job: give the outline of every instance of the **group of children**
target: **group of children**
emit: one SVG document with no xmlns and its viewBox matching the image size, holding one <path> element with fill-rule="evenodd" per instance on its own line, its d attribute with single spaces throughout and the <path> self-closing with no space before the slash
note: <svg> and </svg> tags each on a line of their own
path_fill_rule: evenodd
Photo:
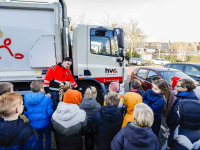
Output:
<svg viewBox="0 0 200 150">
<path fill-rule="evenodd" d="M 21 95 L 13 92 L 13 85 L 10 83 L 0 83 L 0 149 L 36 149 L 43 150 L 43 133 L 45 137 L 45 150 L 51 150 L 51 131 L 53 131 L 55 136 L 56 144 L 58 150 L 81 150 L 83 146 L 83 137 L 84 137 L 86 150 L 92 150 L 96 147 L 97 150 L 128 150 L 132 149 L 159 150 L 158 136 L 161 124 L 161 116 L 166 117 L 166 122 L 169 128 L 169 134 L 164 136 L 168 138 L 162 149 L 173 149 L 177 150 L 188 149 L 200 149 L 200 109 L 198 108 L 200 105 L 199 99 L 193 90 L 197 87 L 191 79 L 181 79 L 177 77 L 170 78 L 170 87 L 165 80 L 155 76 L 152 80 L 152 89 L 144 91 L 139 80 L 135 79 L 131 82 L 132 89 L 123 96 L 118 94 L 119 90 L 119 83 L 115 82 L 110 83 L 109 88 L 109 92 L 106 96 L 103 107 L 96 100 L 98 90 L 93 86 L 86 88 L 84 95 L 78 91 L 72 89 L 69 82 L 60 83 L 60 90 L 59 103 L 55 111 L 53 107 L 51 99 L 43 94 L 44 89 L 43 82 L 39 81 L 33 81 L 30 86 L 33 93 L 26 93 L 24 96 L 24 102 L 26 109 L 23 111 L 23 99 Z M 23 112 L 29 120 L 30 126 L 26 125 L 23 120 L 18 117 Z M 37 132 L 37 141 L 34 135 L 32 128 Z"/>
</svg>

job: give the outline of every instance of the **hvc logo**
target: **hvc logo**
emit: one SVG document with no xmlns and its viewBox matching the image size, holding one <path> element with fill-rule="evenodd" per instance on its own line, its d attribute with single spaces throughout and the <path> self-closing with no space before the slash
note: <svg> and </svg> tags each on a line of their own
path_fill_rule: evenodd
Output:
<svg viewBox="0 0 200 150">
<path fill-rule="evenodd" d="M 117 69 L 109 69 L 105 68 L 105 73 L 118 73 Z"/>
</svg>

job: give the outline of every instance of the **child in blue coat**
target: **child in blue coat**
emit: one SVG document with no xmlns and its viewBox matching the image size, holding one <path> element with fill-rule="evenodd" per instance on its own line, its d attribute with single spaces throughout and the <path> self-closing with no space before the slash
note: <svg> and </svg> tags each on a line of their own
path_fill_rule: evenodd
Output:
<svg viewBox="0 0 200 150">
<path fill-rule="evenodd" d="M 38 81 L 33 81 L 30 86 L 33 93 L 26 93 L 24 96 L 25 105 L 27 109 L 24 113 L 27 117 L 29 120 L 31 127 L 36 130 L 37 134 L 37 138 L 39 147 L 40 150 L 43 150 L 43 133 L 45 136 L 45 140 L 46 150 L 50 150 L 51 148 L 51 119 L 53 112 L 53 107 L 51 99 L 43 94 L 44 90 L 43 83 L 44 82 L 36 80 Z"/>
<path fill-rule="evenodd" d="M 158 137 L 159 132 L 161 123 L 161 113 L 162 115 L 163 111 L 166 111 L 168 106 L 168 103 L 170 95 L 169 87 L 167 81 L 164 80 L 164 79 L 161 79 L 153 81 L 152 88 L 152 89 L 147 91 L 142 95 L 143 99 L 143 103 L 147 104 L 153 111 L 154 113 L 154 122 L 152 126 L 152 129 L 156 136 Z"/>
<path fill-rule="evenodd" d="M 19 115 L 21 115 L 23 111 L 23 99 L 21 95 L 17 93 L 14 93 L 8 92 L 0 96 L 0 115 L 5 119 L 0 121 L 0 150 L 37 150 L 38 146 L 35 136 L 31 127 L 25 124 L 23 120 L 19 119 Z"/>
<path fill-rule="evenodd" d="M 129 122 L 125 127 L 121 129 L 113 139 L 111 143 L 111 150 L 155 150 L 159 150 L 159 144 L 158 140 L 156 136 L 153 132 L 151 128 L 151 127 L 153 123 L 154 117 L 152 109 L 150 107 L 143 103 L 139 103 L 135 105 L 133 115 L 134 121 Z"/>
</svg>

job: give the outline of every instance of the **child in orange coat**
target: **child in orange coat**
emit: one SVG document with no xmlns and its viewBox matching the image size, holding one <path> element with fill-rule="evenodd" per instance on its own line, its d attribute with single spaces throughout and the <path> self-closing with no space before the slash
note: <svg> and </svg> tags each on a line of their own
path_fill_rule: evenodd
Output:
<svg viewBox="0 0 200 150">
<path fill-rule="evenodd" d="M 127 113 L 125 114 L 122 125 L 122 128 L 126 126 L 128 122 L 134 121 L 133 114 L 134 108 L 136 104 L 141 103 L 142 103 L 142 96 L 140 94 L 132 92 L 127 92 L 124 97 L 127 109 Z"/>
</svg>

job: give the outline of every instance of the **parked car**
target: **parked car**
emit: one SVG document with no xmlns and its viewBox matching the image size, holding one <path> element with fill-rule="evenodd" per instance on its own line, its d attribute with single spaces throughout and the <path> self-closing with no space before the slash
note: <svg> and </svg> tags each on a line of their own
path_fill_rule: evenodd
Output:
<svg viewBox="0 0 200 150">
<path fill-rule="evenodd" d="M 124 60 L 125 64 L 126 67 L 128 64 L 128 62 L 125 58 L 125 62 Z"/>
<path fill-rule="evenodd" d="M 194 79 L 200 83 L 200 64 L 198 63 L 193 64 L 187 63 L 171 63 L 169 64 L 165 64 L 164 68 L 165 67 L 168 68 L 172 68 L 180 70 Z"/>
<path fill-rule="evenodd" d="M 152 59 L 151 62 L 153 64 L 166 65 L 164 64 L 170 63 L 171 63 L 171 62 L 161 58 L 157 58 L 159 59 Z"/>
<path fill-rule="evenodd" d="M 141 65 L 145 65 L 145 63 L 142 59 L 138 58 L 131 58 L 129 61 L 130 64 Z"/>
<path fill-rule="evenodd" d="M 133 79 L 137 79 L 141 81 L 142 85 L 142 87 L 145 91 L 152 88 L 152 81 L 151 81 L 153 77 L 158 76 L 159 76 L 164 79 L 169 83 L 169 81 L 170 77 L 177 76 L 181 78 L 183 78 L 192 79 L 198 86 L 197 90 L 200 92 L 200 88 L 199 83 L 186 74 L 179 70 L 168 68 L 160 68 L 142 67 L 138 67 L 132 72 L 130 81 L 129 82 L 129 88 L 131 88 L 131 82 Z"/>
</svg>

